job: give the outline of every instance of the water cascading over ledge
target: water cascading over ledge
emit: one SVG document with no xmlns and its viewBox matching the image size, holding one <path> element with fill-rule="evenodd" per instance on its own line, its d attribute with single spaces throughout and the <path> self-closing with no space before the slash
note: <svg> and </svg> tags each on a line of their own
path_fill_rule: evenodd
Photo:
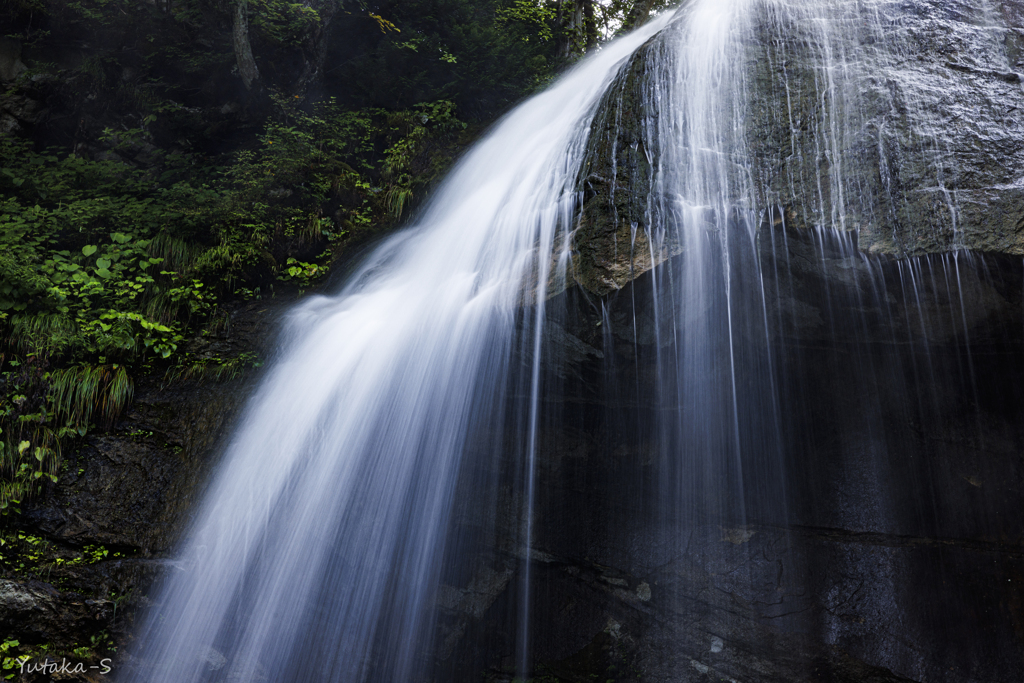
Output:
<svg viewBox="0 0 1024 683">
<path fill-rule="evenodd" d="M 1024 129 L 1017 113 L 1023 106 L 1024 9 L 1019 3 L 976 0 L 963 2 L 825 1 L 753 1 L 720 3 L 723 11 L 742 14 L 742 25 L 734 25 L 725 63 L 710 66 L 737 110 L 729 113 L 734 157 L 733 201 L 793 228 L 827 227 L 856 232 L 863 252 L 901 256 L 969 249 L 1024 255 Z M 644 232 L 652 230 L 648 201 L 662 143 L 659 125 L 666 113 L 666 77 L 658 65 L 677 58 L 669 30 L 639 49 L 607 94 L 592 128 L 589 155 L 577 181 L 584 198 L 574 275 L 581 286 L 597 295 L 613 291 L 679 249 L 668 234 L 652 260 Z M 633 227 L 641 248 L 625 249 Z M 686 93 L 679 93 L 680 105 L 690 100 Z"/>
<path fill-rule="evenodd" d="M 623 61 L 661 26 L 657 23 L 609 47 L 506 117 L 457 167 L 415 226 L 378 247 L 335 297 L 314 297 L 291 314 L 280 355 L 241 421 L 180 553 L 180 570 L 166 577 L 143 632 L 128 681 L 181 683 L 204 681 L 412 681 L 430 676 L 430 652 L 449 647 L 452 634 L 438 633 L 435 616 L 447 593 L 441 585 L 475 569 L 466 548 L 482 546 L 512 557 L 510 570 L 496 569 L 496 586 L 515 585 L 523 596 L 508 627 L 518 635 L 519 669 L 529 667 L 530 514 L 540 391 L 539 364 L 546 291 L 535 284 L 563 278 L 575 199 L 573 187 L 597 101 Z M 498 500 L 511 508 L 513 538 L 495 542 L 488 528 L 501 513 L 492 500 L 473 499 L 481 508 L 479 534 L 449 533 L 454 504 L 474 489 L 459 485 L 459 478 L 492 480 L 492 469 L 508 489 Z"/>
<path fill-rule="evenodd" d="M 613 484 L 566 518 L 561 500 L 597 475 L 552 475 L 548 551 L 566 545 L 558 526 L 609 515 L 648 521 L 640 525 L 615 522 L 560 562 L 590 567 L 589 590 L 614 594 L 590 646 L 620 654 L 605 667 L 629 662 L 649 680 L 1014 680 L 1024 661 L 1024 635 L 1014 606 L 1020 602 L 1022 497 L 1021 368 L 1021 259 L 969 253 L 970 248 L 1020 255 L 1022 140 L 1018 122 L 1004 116 L 1022 103 L 1018 68 L 1019 9 L 1011 3 L 694 2 L 685 5 L 678 19 L 637 53 L 606 96 L 592 128 L 590 154 L 578 178 L 583 204 L 575 239 L 573 274 L 580 288 L 602 298 L 584 322 L 567 328 L 602 353 L 606 379 L 597 393 L 616 397 L 617 410 L 603 406 L 577 433 L 601 433 L 606 446 L 552 447 L 555 472 L 565 467 L 558 451 L 610 468 Z M 568 610 L 583 588 L 551 571 L 548 598 Z M 546 655 L 557 667 L 574 662 L 572 653 L 552 647 Z M 634 480 L 621 476 L 622 461 L 633 461 Z M 555 606 L 551 619 L 568 623 Z"/>
<path fill-rule="evenodd" d="M 963 252 L 965 246 L 1017 253 L 1018 161 L 1024 139 L 990 107 L 950 134 L 948 122 L 977 102 L 1013 104 L 1023 97 L 1005 59 L 1020 36 L 1007 4 L 696 0 L 637 35 L 607 46 L 553 88 L 514 112 L 458 167 L 416 226 L 383 245 L 335 298 L 318 297 L 298 308 L 276 368 L 249 408 L 182 553 L 181 570 L 167 578 L 135 659 L 134 681 L 505 681 L 531 674 L 578 680 L 710 681 L 825 680 L 1013 681 L 1024 655 L 1020 617 L 1023 422 L 1020 258 Z"/>
</svg>

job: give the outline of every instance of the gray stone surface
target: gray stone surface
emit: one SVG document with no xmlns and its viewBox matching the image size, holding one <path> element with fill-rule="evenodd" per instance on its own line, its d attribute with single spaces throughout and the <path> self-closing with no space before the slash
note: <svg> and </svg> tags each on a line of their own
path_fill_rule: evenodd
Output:
<svg viewBox="0 0 1024 683">
<path fill-rule="evenodd" d="M 1024 255 L 1024 85 L 1019 74 L 1024 71 L 1024 12 L 1018 1 L 877 0 L 864 3 L 830 27 L 829 44 L 834 62 L 822 63 L 820 36 L 809 31 L 812 22 L 770 20 L 760 14 L 746 40 L 746 172 L 753 181 L 752 194 L 736 201 L 763 217 L 776 216 L 791 228 L 833 227 L 857 232 L 861 249 L 876 254 L 913 255 L 968 249 Z M 670 234 L 651 248 L 646 232 L 652 230 L 648 208 L 661 144 L 675 143 L 649 140 L 660 114 L 644 92 L 650 90 L 653 62 L 659 59 L 663 38 L 655 37 L 634 56 L 602 103 L 591 130 L 590 154 L 578 181 L 583 196 L 575 242 L 574 280 L 590 292 L 602 295 L 618 289 L 681 249 Z M 836 81 L 828 94 L 820 87 L 825 67 Z"/>
<path fill-rule="evenodd" d="M 21 42 L 7 37 L 0 37 L 0 81 L 10 81 L 14 80 L 25 71 L 27 67 L 21 60 Z"/>
</svg>

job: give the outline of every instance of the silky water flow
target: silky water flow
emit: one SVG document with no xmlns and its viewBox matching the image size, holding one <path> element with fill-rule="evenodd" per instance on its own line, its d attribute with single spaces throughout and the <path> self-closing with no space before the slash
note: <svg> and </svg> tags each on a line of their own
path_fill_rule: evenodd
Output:
<svg viewBox="0 0 1024 683">
<path fill-rule="evenodd" d="M 792 529 L 837 529 L 920 538 L 966 536 L 970 526 L 1007 524 L 976 503 L 962 516 L 936 500 L 939 474 L 924 459 L 911 425 L 940 422 L 959 398 L 977 396 L 976 329 L 992 293 L 1007 287 L 990 273 L 989 258 L 958 250 L 958 212 L 951 156 L 936 139 L 903 141 L 920 149 L 934 183 L 935 230 L 947 236 L 947 255 L 897 259 L 866 254 L 857 245 L 903 212 L 887 170 L 895 162 L 879 109 L 928 120 L 925 96 L 903 65 L 908 49 L 897 3 L 826 0 L 693 0 L 598 50 L 547 90 L 516 108 L 461 160 L 414 225 L 378 246 L 336 295 L 311 297 L 288 315 L 279 355 L 253 397 L 139 636 L 130 681 L 411 681 L 430 678 L 436 660 L 476 647 L 502 650 L 480 658 L 526 677 L 559 637 L 535 589 L 534 569 L 553 558 L 558 492 L 543 482 L 550 435 L 562 427 L 558 397 L 583 376 L 559 370 L 558 348 L 584 349 L 606 439 L 603 452 L 636 479 L 625 513 L 605 528 L 648 540 L 639 601 L 661 600 L 682 625 L 666 644 L 670 666 L 711 671 L 695 652 L 725 650 L 741 619 L 706 596 L 718 590 L 759 605 L 782 631 L 808 632 L 824 645 L 841 645 L 876 625 L 852 626 L 833 611 L 814 612 L 815 561 Z M 611 119 L 609 217 L 618 230 L 614 256 L 636 271 L 602 298 L 573 286 L 581 256 L 574 239 L 588 185 L 594 131 Z M 895 613 L 899 627 L 940 643 L 928 618 L 900 616 L 914 599 L 906 568 L 893 559 L 863 591 Z M 439 607 L 463 598 L 464 617 L 478 622 L 501 591 L 511 594 L 501 637 L 487 639 L 463 623 L 439 627 Z M 928 670 L 922 654 L 898 644 L 879 648 L 878 664 L 914 676 Z M 622 159 L 638 159 L 648 192 L 621 202 Z M 879 190 L 863 184 L 864 148 L 880 157 Z M 462 497 L 460 483 L 490 475 L 492 496 Z M 585 308 L 596 332 L 584 344 L 569 322 Z M 983 420 L 974 399 L 961 413 L 966 431 Z M 481 533 L 467 540 L 457 520 L 476 515 Z M 953 594 L 942 618 L 971 611 Z M 903 84 L 898 100 L 881 76 Z M 778 134 L 751 137 L 755 125 Z"/>
<path fill-rule="evenodd" d="M 179 568 L 168 577 L 140 637 L 139 670 L 128 680 L 175 683 L 229 678 L 242 681 L 408 681 L 423 674 L 420 653 L 430 648 L 432 618 L 453 492 L 469 433 L 502 407 L 510 381 L 513 346 L 538 344 L 547 282 L 564 272 L 575 201 L 575 178 L 596 104 L 623 61 L 665 22 L 661 20 L 607 47 L 507 116 L 460 162 L 414 226 L 381 245 L 336 296 L 314 296 L 289 315 L 280 353 L 242 418 L 180 554 Z M 531 427 L 536 418 L 536 369 L 526 369 L 529 398 L 519 448 L 528 468 L 532 458 Z M 529 548 L 530 527 L 525 521 L 523 546 Z M 524 306 L 534 310 L 533 318 L 519 319 Z M 527 474 L 524 495 L 529 498 L 532 484 Z"/>
<path fill-rule="evenodd" d="M 971 17 L 967 28 L 998 62 L 1004 36 L 988 3 L 878 2 L 736 0 L 685 3 L 676 18 L 637 54 L 643 65 L 615 83 L 607 106 L 618 127 L 616 143 L 643 149 L 629 174 L 614 165 L 631 157 L 613 150 L 612 181 L 637 182 L 646 169 L 650 191 L 643 211 L 620 215 L 621 199 L 605 212 L 628 224 L 630 264 L 660 264 L 602 302 L 602 316 L 619 329 L 603 331 L 606 377 L 620 377 L 617 396 L 635 395 L 637 418 L 625 419 L 618 451 L 632 453 L 641 475 L 632 535 L 619 541 L 633 558 L 618 563 L 644 579 L 634 595 L 662 597 L 659 625 L 649 627 L 650 668 L 760 681 L 772 671 L 785 676 L 839 648 L 914 679 L 1012 676 L 1019 652 L 1012 611 L 985 597 L 965 567 L 976 562 L 993 585 L 990 560 L 939 551 L 954 539 L 1019 539 L 1022 508 L 995 481 L 1019 481 L 1011 444 L 1021 434 L 1011 406 L 1021 391 L 1000 375 L 1020 365 L 1020 260 L 963 251 L 955 156 L 943 127 L 956 93 L 921 69 L 922 26 L 940 26 L 949 14 Z M 896 229 L 913 211 L 927 211 L 923 236 L 946 253 L 902 259 L 872 254 L 917 252 Z M 901 184 L 916 176 L 925 187 L 911 195 Z M 973 495 L 981 485 L 984 470 L 991 494 Z M 914 545 L 921 551 L 878 549 Z M 861 670 L 851 680 L 870 680 Z"/>
</svg>

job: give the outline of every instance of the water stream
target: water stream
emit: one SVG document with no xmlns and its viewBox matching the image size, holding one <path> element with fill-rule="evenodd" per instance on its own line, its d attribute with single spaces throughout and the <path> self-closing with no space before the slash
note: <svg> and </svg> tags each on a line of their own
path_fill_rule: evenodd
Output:
<svg viewBox="0 0 1024 683">
<path fill-rule="evenodd" d="M 546 288 L 536 286 L 564 273 L 576 200 L 575 180 L 597 103 L 624 60 L 665 23 L 663 19 L 604 49 L 506 117 L 460 162 L 415 225 L 378 247 L 337 295 L 312 297 L 289 315 L 280 355 L 242 418 L 180 555 L 181 570 L 168 579 L 144 631 L 138 659 L 147 663 L 134 681 L 177 683 L 228 678 L 241 681 L 412 681 L 422 672 L 421 652 L 427 652 L 453 494 L 471 429 L 502 410 L 515 370 L 509 366 L 515 346 L 539 346 Z M 514 445 L 525 466 L 524 492 L 528 509 L 531 495 L 540 353 L 533 353 L 533 367 L 526 369 L 525 424 Z M 531 547 L 529 515 L 523 522 L 524 549 Z M 525 653 L 528 633 L 523 627 L 521 648 Z M 523 320 L 524 303 L 535 311 Z M 520 623 L 529 623 L 526 602 Z M 530 572 L 523 571 L 525 596 Z"/>
<path fill-rule="evenodd" d="M 557 492 L 539 480 L 554 451 L 569 452 L 552 434 L 595 415 L 610 436 L 599 448 L 626 476 L 616 483 L 640 513 L 607 521 L 607 532 L 654 536 L 646 578 L 628 599 L 648 601 L 653 590 L 672 594 L 683 632 L 706 619 L 716 654 L 728 645 L 729 624 L 715 622 L 713 598 L 692 599 L 697 572 L 720 566 L 733 593 L 758 604 L 801 606 L 815 578 L 781 529 L 793 524 L 937 538 L 963 528 L 923 492 L 901 493 L 894 483 L 932 471 L 900 460 L 912 441 L 899 422 L 941 421 L 952 394 L 977 391 L 970 335 L 998 288 L 983 257 L 957 251 L 959 212 L 948 152 L 938 140 L 902 140 L 925 151 L 925 174 L 934 179 L 934 225 L 952 254 L 899 260 L 863 253 L 856 238 L 891 244 L 871 229 L 908 210 L 882 164 L 879 191 L 863 186 L 865 148 L 885 159 L 894 152 L 874 111 L 929 121 L 928 106 L 879 85 L 879 74 L 906 81 L 906 37 L 892 21 L 900 12 L 891 2 L 825 0 L 694 0 L 592 54 L 548 89 L 512 111 L 462 159 L 415 223 L 373 251 L 336 295 L 310 297 L 289 314 L 278 358 L 242 418 L 139 638 L 137 683 L 417 681 L 430 678 L 434 661 L 491 639 L 506 671 L 529 676 L 547 644 L 535 571 L 551 565 Z M 630 223 L 614 200 L 607 213 L 619 224 L 614 255 L 633 269 L 627 289 L 602 299 L 573 289 L 575 250 L 592 123 L 634 59 L 643 60 L 637 112 L 619 105 L 611 131 L 633 126 L 633 152 L 646 160 L 648 192 Z M 894 568 L 888 580 L 866 589 L 898 612 L 913 599 Z M 788 616 L 779 623 L 841 645 L 847 625 L 824 618 L 811 627 Z M 472 629 L 499 594 L 507 594 L 502 637 Z M 596 408 L 558 407 L 572 382 L 599 386 Z M 821 472 L 842 469 L 850 488 L 805 495 Z M 791 582 L 765 598 L 754 586 L 773 570 Z M 894 669 L 915 671 L 912 652 L 886 650 Z M 835 444 L 836 461 L 819 463 L 806 456 L 825 442 Z M 610 197 L 617 197 L 620 152 L 612 145 Z M 443 609 L 464 615 L 439 628 Z M 752 139 L 754 124 L 779 135 Z"/>
</svg>

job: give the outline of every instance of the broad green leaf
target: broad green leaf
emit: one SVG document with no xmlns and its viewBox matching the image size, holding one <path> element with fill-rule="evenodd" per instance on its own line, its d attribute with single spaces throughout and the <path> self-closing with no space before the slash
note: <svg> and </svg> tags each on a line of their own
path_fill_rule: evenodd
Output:
<svg viewBox="0 0 1024 683">
<path fill-rule="evenodd" d="M 90 256 L 98 251 L 98 247 L 94 245 L 88 245 L 82 248 L 82 252 L 86 257 Z"/>
<path fill-rule="evenodd" d="M 111 233 L 111 239 L 115 242 L 119 244 L 125 244 L 131 240 L 131 236 L 120 233 Z"/>
<path fill-rule="evenodd" d="M 18 449 L 19 455 L 29 448 L 31 442 L 27 441 L 20 441 Z"/>
<path fill-rule="evenodd" d="M 102 270 L 108 269 L 111 264 L 111 260 L 106 258 L 98 258 L 96 261 L 96 265 L 97 269 Z"/>
<path fill-rule="evenodd" d="M 100 278 L 108 279 L 112 277 L 112 273 L 108 269 L 104 268 L 98 268 L 96 273 Z"/>
</svg>

